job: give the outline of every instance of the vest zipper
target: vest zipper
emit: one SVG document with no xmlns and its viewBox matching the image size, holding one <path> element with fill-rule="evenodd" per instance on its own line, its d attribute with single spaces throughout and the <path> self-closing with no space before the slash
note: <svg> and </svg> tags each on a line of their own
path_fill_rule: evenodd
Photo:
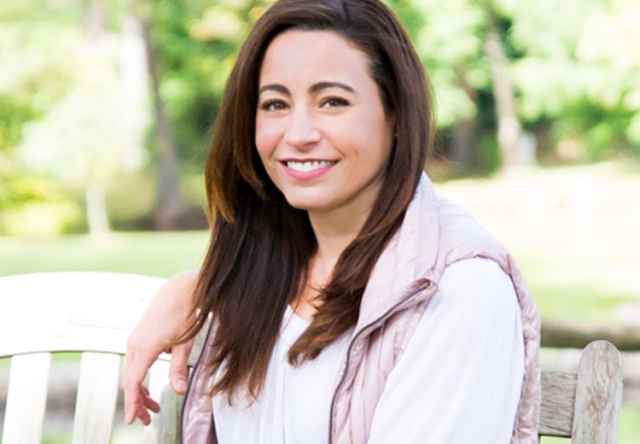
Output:
<svg viewBox="0 0 640 444">
<path fill-rule="evenodd" d="M 353 346 L 362 335 L 366 331 L 376 324 L 383 320 L 393 313 L 399 307 L 405 302 L 413 297 L 420 292 L 425 291 L 431 286 L 432 281 L 428 279 L 426 285 L 415 290 L 415 291 L 408 293 L 382 315 L 371 322 L 361 329 L 352 339 L 347 350 L 346 361 L 341 376 L 340 380 L 335 389 L 332 400 L 330 410 L 328 444 L 333 444 L 333 413 L 338 392 L 345 380 L 349 368 L 350 354 L 351 356 Z"/>
<path fill-rule="evenodd" d="M 426 290 L 431 287 L 432 281 L 427 280 L 426 285 L 419 288 L 405 295 L 395 304 L 391 307 L 383 314 L 365 326 L 352 338 L 347 351 L 347 359 L 339 382 L 336 387 L 332 400 L 330 411 L 329 426 L 329 444 L 333 444 L 332 436 L 333 424 L 333 412 L 338 392 L 346 377 L 349 366 L 349 357 L 351 354 L 353 346 L 363 333 L 382 320 L 386 318 L 405 302 L 421 292 Z M 184 434 L 184 415 L 189 394 L 191 390 L 193 380 L 204 353 L 207 346 L 213 323 L 213 321 L 209 326 L 206 337 L 198 358 L 188 381 L 187 387 L 181 409 L 180 422 L 178 431 L 180 444 L 184 444 L 183 438 Z M 214 424 L 211 431 L 216 430 Z"/>
</svg>

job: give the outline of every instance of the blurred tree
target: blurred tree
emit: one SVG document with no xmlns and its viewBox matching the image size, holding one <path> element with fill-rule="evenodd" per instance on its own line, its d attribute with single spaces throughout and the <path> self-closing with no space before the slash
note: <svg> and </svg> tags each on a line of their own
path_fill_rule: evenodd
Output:
<svg viewBox="0 0 640 444">
<path fill-rule="evenodd" d="M 482 131 L 480 113 L 493 112 L 493 108 L 483 110 L 479 98 L 479 92 L 491 91 L 492 82 L 490 67 L 483 52 L 484 32 L 487 17 L 482 7 L 476 2 L 469 0 L 407 0 L 392 3 L 404 21 L 413 24 L 417 29 L 411 30 L 417 50 L 427 70 L 434 88 L 436 101 L 437 121 L 440 130 L 451 135 L 449 156 L 462 170 L 474 170 L 480 168 L 483 161 L 480 155 L 479 146 Z M 405 3 L 402 7 L 394 3 Z M 493 118 L 489 123 L 493 126 Z"/>
<path fill-rule="evenodd" d="M 40 113 L 32 105 L 29 98 L 16 95 L 0 94 L 0 156 L 5 155 L 14 147 L 22 141 L 22 129 L 24 124 L 37 118 Z"/>
<path fill-rule="evenodd" d="M 436 94 L 438 124 L 440 129 L 452 134 L 450 156 L 467 169 L 476 169 L 491 160 L 480 155 L 480 141 L 496 132 L 504 165 L 517 162 L 522 156 L 515 151 L 532 144 L 521 133 L 522 125 L 526 129 L 553 126 L 553 134 L 582 133 L 590 144 L 611 145 L 610 134 L 616 134 L 622 144 L 634 143 L 640 132 L 640 118 L 634 118 L 637 113 L 637 68 L 630 42 L 638 35 L 629 17 L 638 17 L 637 8 L 632 0 L 617 0 L 613 2 L 571 0 L 558 7 L 555 1 L 527 2 L 516 0 L 386 0 L 405 24 L 430 75 Z M 177 149 L 183 161 L 201 164 L 222 90 L 240 44 L 253 23 L 270 2 L 253 0 L 223 0 L 213 3 L 200 0 L 176 1 L 155 0 L 153 11 L 154 34 L 159 53 L 160 91 L 171 119 L 174 123 Z M 597 96 L 607 90 L 576 82 L 563 83 L 559 80 L 568 78 L 567 61 L 587 37 L 598 40 L 594 33 L 586 33 L 588 21 L 597 18 L 607 23 L 607 32 L 621 49 L 615 56 L 605 50 L 610 45 L 601 45 L 596 57 L 592 51 L 590 56 L 601 71 L 601 77 L 588 74 L 593 68 L 583 61 L 572 62 L 573 72 L 592 80 L 612 74 L 605 64 L 625 66 L 629 75 L 617 85 L 627 85 L 626 89 L 608 92 L 610 102 L 619 102 L 625 105 L 603 109 Z M 567 89 L 559 92 L 557 86 L 546 89 L 536 69 L 548 72 L 563 72 L 552 83 L 564 85 Z M 537 112 L 547 100 L 558 104 L 552 112 Z M 593 122 L 596 118 L 608 121 L 604 126 Z M 582 99 L 575 102 L 573 91 Z M 623 78 L 619 73 L 610 78 Z M 575 117 L 563 119 L 568 113 Z"/>
<path fill-rule="evenodd" d="M 497 125 L 497 137 L 501 155 L 501 168 L 511 168 L 517 164 L 520 157 L 518 151 L 522 134 L 520 121 L 516 108 L 515 94 L 509 71 L 509 63 L 505 49 L 505 45 L 497 23 L 499 19 L 490 0 L 486 0 L 482 4 L 485 20 L 483 32 L 484 48 L 490 67 Z"/>
<path fill-rule="evenodd" d="M 204 162 L 206 147 L 211 137 L 210 131 L 224 86 L 239 47 L 254 20 L 268 1 L 226 0 L 213 3 L 199 0 L 191 0 L 180 2 L 165 0 L 136 0 L 132 9 L 143 26 L 154 108 L 158 166 L 158 209 L 157 228 L 175 227 L 180 221 L 185 205 L 179 186 L 179 164 L 192 164 L 199 172 Z"/>
<path fill-rule="evenodd" d="M 640 3 L 634 0 L 568 0 L 560 3 L 552 0 L 525 1 L 521 0 L 497 0 L 504 13 L 513 18 L 509 42 L 524 55 L 512 60 L 512 73 L 519 95 L 519 113 L 525 121 L 531 123 L 543 120 L 550 121 L 556 140 L 573 141 L 564 146 L 575 146 L 575 151 L 567 155 L 597 159 L 616 151 L 640 151 L 640 51 L 637 46 L 640 36 Z"/>
<path fill-rule="evenodd" d="M 166 230 L 178 228 L 178 220 L 184 210 L 185 204 L 180 190 L 179 179 L 179 160 L 175 144 L 173 125 L 166 113 L 163 99 L 160 92 L 160 80 L 158 55 L 156 45 L 153 39 L 151 30 L 152 26 L 148 17 L 140 18 L 144 44 L 146 53 L 147 69 L 150 75 L 155 121 L 154 129 L 159 147 L 157 181 L 159 191 L 158 195 L 156 225 L 157 229 Z"/>
<path fill-rule="evenodd" d="M 152 25 L 152 36 L 158 52 L 158 70 L 160 81 L 160 94 L 166 106 L 166 112 L 174 123 L 175 137 L 178 153 L 183 161 L 202 164 L 211 136 L 211 129 L 223 90 L 241 44 L 254 22 L 270 1 L 258 0 L 222 0 L 214 2 L 199 0 L 172 1 L 166 0 L 153 0 L 150 21 Z"/>
<path fill-rule="evenodd" d="M 527 137 L 519 136 L 521 123 L 528 128 L 551 127 L 555 140 L 575 139 L 583 150 L 575 155 L 596 159 L 604 152 L 615 150 L 640 151 L 640 120 L 639 113 L 640 95 L 640 53 L 634 43 L 640 40 L 640 4 L 632 0 L 599 1 L 569 0 L 560 4 L 552 0 L 529 2 L 522 0 L 397 0 L 389 2 L 409 25 L 424 22 L 413 30 L 418 51 L 430 75 L 436 94 L 440 129 L 453 128 L 451 158 L 472 167 L 478 160 L 472 160 L 479 138 L 494 125 L 502 148 L 502 161 L 509 163 L 521 157 L 513 152 L 527 146 Z M 490 103 L 479 99 L 491 90 L 494 98 Z M 496 118 L 493 122 L 485 116 L 495 110 Z"/>
<path fill-rule="evenodd" d="M 130 111 L 121 95 L 123 91 L 118 64 L 119 42 L 117 36 L 108 29 L 110 19 L 107 1 L 97 0 L 65 4 L 28 0 L 17 7 L 0 8 L 1 30 L 10 37 L 3 41 L 8 50 L 3 56 L 10 58 L 12 69 L 0 81 L 4 80 L 4 91 L 15 96 L 19 92 L 30 98 L 31 106 L 39 111 L 40 118 L 24 124 L 22 129 L 23 141 L 9 149 L 12 162 L 37 174 L 46 174 L 72 189 L 84 189 L 88 221 L 93 234 L 108 231 L 108 223 L 104 201 L 104 187 L 113 177 L 132 165 L 130 152 L 140 152 L 139 142 L 131 137 Z M 21 17 L 18 21 L 7 19 Z"/>
<path fill-rule="evenodd" d="M 10 193 L 6 184 L 17 184 L 23 174 L 47 175 L 70 189 L 88 189 L 87 202 L 100 202 L 100 190 L 121 174 L 151 165 L 158 176 L 158 207 L 167 211 L 160 226 L 172 226 L 184 205 L 179 182 L 186 171 L 201 171 L 223 88 L 244 37 L 272 0 L 86 0 L 75 1 L 25 0 L 18 2 L 0 2 L 0 64 L 4 69 L 0 70 L 0 174 L 5 195 L 22 196 L 30 203 L 29 193 Z M 562 156 L 580 159 L 598 159 L 617 152 L 640 151 L 640 27 L 640 4 L 633 0 L 537 0 L 386 0 L 405 24 L 434 85 L 438 127 L 446 139 L 447 155 L 469 172 L 502 162 L 513 163 L 515 146 L 533 145 L 525 132 L 534 131 L 543 145 L 558 145 Z M 156 137 L 145 139 L 145 125 L 153 120 Z M 146 46 L 142 24 L 147 23 Z M 130 183 L 149 183 L 139 178 Z"/>
<path fill-rule="evenodd" d="M 62 8 L 42 0 L 30 0 L 22 2 L 0 2 L 0 67 L 0 125 L 0 234 L 19 233 L 24 234 L 57 232 L 77 228 L 78 208 L 60 186 L 48 179 L 27 169 L 17 154 L 17 147 L 23 142 L 25 126 L 44 117 L 64 95 L 73 78 L 67 59 L 55 56 L 55 49 L 62 51 L 72 50 L 75 40 L 73 32 L 67 27 L 78 18 L 77 4 Z"/>
</svg>

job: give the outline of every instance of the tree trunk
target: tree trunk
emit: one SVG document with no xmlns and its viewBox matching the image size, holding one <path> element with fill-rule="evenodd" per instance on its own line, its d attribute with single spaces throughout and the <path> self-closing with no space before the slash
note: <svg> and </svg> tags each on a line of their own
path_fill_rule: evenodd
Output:
<svg viewBox="0 0 640 444">
<path fill-rule="evenodd" d="M 121 44 L 120 71 L 122 100 L 126 105 L 126 132 L 130 149 L 123 150 L 121 159 L 123 171 L 131 173 L 139 173 L 143 167 L 145 133 L 147 124 L 147 106 L 149 83 L 148 63 L 146 53 L 146 47 L 143 35 L 143 29 L 141 21 L 136 16 L 128 15 L 122 19 L 121 36 Z"/>
<path fill-rule="evenodd" d="M 106 6 L 103 0 L 85 0 L 83 3 L 84 14 L 83 12 L 83 27 L 85 38 L 91 41 L 97 41 L 106 35 L 107 11 Z"/>
<path fill-rule="evenodd" d="M 496 106 L 497 133 L 502 160 L 502 167 L 507 170 L 517 164 L 517 152 L 521 129 L 519 120 L 516 112 L 514 92 L 509 78 L 507 60 L 504 47 L 500 37 L 494 26 L 489 26 L 485 39 L 485 50 L 491 69 L 493 84 L 493 93 Z"/>
<path fill-rule="evenodd" d="M 451 158 L 457 165 L 461 166 L 464 171 L 474 170 L 479 166 L 480 160 L 478 149 L 478 126 L 475 116 L 459 120 L 456 124 L 453 130 L 453 136 L 451 148 Z M 461 68 L 455 68 L 456 82 L 460 88 L 464 91 L 468 98 L 474 105 L 477 111 L 477 91 L 468 83 L 465 73 Z"/>
<path fill-rule="evenodd" d="M 451 148 L 451 155 L 452 161 L 461 167 L 463 171 L 472 171 L 478 166 L 477 122 L 473 119 L 465 119 L 457 121 L 454 127 Z"/>
<path fill-rule="evenodd" d="M 143 33 L 148 63 L 148 70 L 150 74 L 155 116 L 155 130 L 159 146 L 158 159 L 158 194 L 156 228 L 162 230 L 176 229 L 178 225 L 178 220 L 183 211 L 185 206 L 179 185 L 179 161 L 174 141 L 171 123 L 166 114 L 160 94 L 160 82 L 158 68 L 157 53 L 151 37 L 150 24 L 148 20 L 143 20 Z"/>
<path fill-rule="evenodd" d="M 104 190 L 102 186 L 94 182 L 87 188 L 85 197 L 86 205 L 86 210 L 90 235 L 92 239 L 97 240 L 105 237 L 110 231 L 109 222 L 106 207 Z"/>
<path fill-rule="evenodd" d="M 103 184 L 94 176 L 87 178 L 89 182 L 85 191 L 85 196 L 86 214 L 90 235 L 93 240 L 97 240 L 102 239 L 108 235 L 110 228 Z M 98 52 L 102 50 L 101 42 L 107 34 L 107 7 L 103 0 L 85 0 L 83 18 L 84 40 L 90 51 L 94 51 Z M 91 160 L 94 164 L 100 161 L 97 157 Z"/>
</svg>

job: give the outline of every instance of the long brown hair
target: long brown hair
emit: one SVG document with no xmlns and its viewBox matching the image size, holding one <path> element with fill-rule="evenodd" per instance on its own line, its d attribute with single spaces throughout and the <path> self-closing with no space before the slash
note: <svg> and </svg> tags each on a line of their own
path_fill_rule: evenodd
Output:
<svg viewBox="0 0 640 444">
<path fill-rule="evenodd" d="M 211 239 L 196 291 L 198 315 L 187 336 L 195 336 L 212 313 L 215 329 L 211 372 L 221 372 L 211 394 L 224 393 L 231 399 L 236 390 L 245 385 L 251 398 L 255 399 L 261 390 L 287 305 L 306 284 L 308 265 L 318 246 L 306 212 L 291 207 L 268 177 L 257 154 L 254 140 L 259 72 L 266 49 L 275 36 L 289 29 L 334 31 L 359 47 L 368 56 L 371 77 L 376 81 L 386 113 L 395 115 L 397 133 L 380 195 L 360 232 L 338 259 L 330 281 L 320 292 L 321 304 L 310 325 L 289 351 L 289 361 L 295 364 L 314 357 L 357 322 L 361 299 L 372 269 L 389 240 L 399 227 L 419 181 L 433 137 L 432 109 L 429 88 L 423 69 L 407 35 L 390 9 L 377 0 L 279 0 L 260 18 L 241 49 L 227 85 L 217 119 L 214 138 L 206 163 L 206 185 L 212 229 Z"/>
</svg>

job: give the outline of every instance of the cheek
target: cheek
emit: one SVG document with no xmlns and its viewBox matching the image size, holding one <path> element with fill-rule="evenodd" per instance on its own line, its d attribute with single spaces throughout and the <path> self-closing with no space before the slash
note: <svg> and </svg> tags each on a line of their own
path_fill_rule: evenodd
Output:
<svg viewBox="0 0 640 444">
<path fill-rule="evenodd" d="M 262 119 L 257 117 L 256 122 L 255 144 L 259 154 L 263 161 L 267 160 L 268 158 L 272 156 L 282 136 L 280 131 L 276 125 L 270 124 Z"/>
<path fill-rule="evenodd" d="M 390 156 L 393 139 L 389 125 L 385 118 L 374 114 L 347 125 L 342 134 L 353 141 L 353 145 L 360 147 L 361 154 L 366 156 L 370 162 L 386 162 Z"/>
</svg>

